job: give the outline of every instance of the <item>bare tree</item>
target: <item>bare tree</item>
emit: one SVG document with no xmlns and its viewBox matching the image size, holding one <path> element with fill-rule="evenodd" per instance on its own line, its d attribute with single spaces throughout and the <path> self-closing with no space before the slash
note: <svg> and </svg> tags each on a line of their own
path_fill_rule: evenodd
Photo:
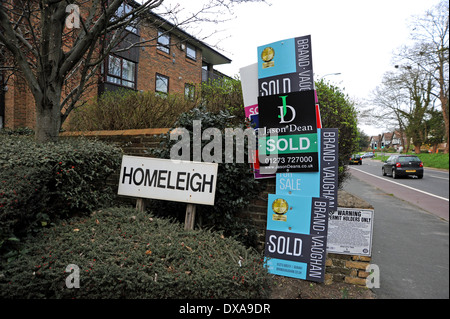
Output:
<svg viewBox="0 0 450 319">
<path fill-rule="evenodd" d="M 449 137 L 449 5 L 448 1 L 444 0 L 423 15 L 414 17 L 412 25 L 412 38 L 415 43 L 411 46 L 406 46 L 401 49 L 398 55 L 400 61 L 406 64 L 416 66 L 429 75 L 434 83 L 432 94 L 439 99 L 441 106 L 445 128 L 447 145 L 444 153 L 449 153 L 449 146 L 450 142 Z"/>
<path fill-rule="evenodd" d="M 406 135 L 405 129 L 407 124 L 403 116 L 401 111 L 404 106 L 408 105 L 409 97 L 402 89 L 397 86 L 389 85 L 393 83 L 388 80 L 393 74 L 387 72 L 384 76 L 383 83 L 372 92 L 371 104 L 376 107 L 366 110 L 366 113 L 370 114 L 369 117 L 373 119 L 378 123 L 382 123 L 386 127 L 398 128 L 401 136 L 401 141 L 403 149 L 407 151 L 410 145 L 405 145 Z"/>
<path fill-rule="evenodd" d="M 419 68 L 406 67 L 401 69 L 397 72 L 389 72 L 384 75 L 382 85 L 378 87 L 373 93 L 372 103 L 377 106 L 377 118 L 385 123 L 389 121 L 394 121 L 398 126 L 403 139 L 404 133 L 408 139 L 406 148 L 409 149 L 409 140 L 412 139 L 416 153 L 420 153 L 420 148 L 427 138 L 427 131 L 426 122 L 428 114 L 433 108 L 433 98 L 431 93 L 433 88 L 433 84 L 432 77 L 426 72 Z M 405 146 L 403 142 L 401 146 Z"/>
<path fill-rule="evenodd" d="M 114 50 L 125 50 L 137 45 L 148 45 L 152 39 L 148 39 L 144 42 L 118 46 L 126 37 L 126 28 L 138 25 L 140 21 L 148 16 L 149 12 L 161 6 L 164 0 L 148 0 L 139 2 L 122 0 L 82 0 L 78 1 L 58 0 L 0 0 L 0 64 L 5 65 L 11 72 L 18 70 L 25 79 L 35 100 L 36 114 L 36 140 L 41 142 L 57 140 L 61 125 L 78 102 L 90 80 L 98 74 L 98 69 L 106 56 Z M 234 4 L 244 2 L 257 2 L 265 0 L 205 0 L 205 4 L 196 12 L 171 26 L 175 27 L 204 20 L 217 21 L 222 9 L 229 10 Z M 132 4 L 131 8 L 127 10 L 123 6 L 127 3 Z M 167 13 L 173 17 L 175 10 Z M 164 19 L 154 23 L 165 23 Z M 211 16 L 211 12 L 215 12 L 216 16 Z"/>
</svg>

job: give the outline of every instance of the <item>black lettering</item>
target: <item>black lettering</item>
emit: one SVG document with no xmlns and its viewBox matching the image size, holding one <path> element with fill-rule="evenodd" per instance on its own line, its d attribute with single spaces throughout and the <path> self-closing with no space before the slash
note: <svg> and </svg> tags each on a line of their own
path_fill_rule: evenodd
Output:
<svg viewBox="0 0 450 319">
<path fill-rule="evenodd" d="M 185 172 L 180 172 L 177 174 L 176 189 L 179 190 L 185 190 L 186 187 L 182 187 L 181 188 L 180 183 L 183 183 L 187 180 L 181 178 L 181 175 L 186 176 L 187 173 Z"/>
<path fill-rule="evenodd" d="M 125 182 L 125 178 L 128 177 L 129 179 L 129 184 L 131 184 L 132 180 L 133 168 L 130 168 L 130 171 L 127 175 L 126 171 L 127 169 L 128 168 L 124 167 L 123 175 L 122 184 L 126 183 Z"/>
<path fill-rule="evenodd" d="M 199 178 L 201 180 L 202 176 L 198 173 L 194 173 L 196 174 L 193 174 L 190 182 L 190 189 L 195 192 L 199 192 L 202 185 L 201 181 L 198 182 L 194 186 L 194 180 L 195 178 Z"/>
<path fill-rule="evenodd" d="M 144 172 L 142 168 L 137 168 L 134 173 L 133 176 L 133 180 L 134 184 L 138 186 L 142 184 L 144 180 Z M 139 171 L 141 175 L 140 178 L 140 180 L 138 181 L 136 180 L 136 176 Z"/>
<path fill-rule="evenodd" d="M 148 169 L 146 169 L 145 173 L 145 177 L 144 186 L 152 186 L 153 183 L 153 187 L 156 187 L 157 176 L 158 172 L 159 171 L 155 170 L 153 172 L 150 179 L 150 170 Z"/>
<path fill-rule="evenodd" d="M 171 171 L 169 171 L 168 174 L 168 179 L 167 188 L 170 189 L 175 189 L 175 187 L 171 185 L 170 186 L 171 175 Z"/>
<path fill-rule="evenodd" d="M 186 188 L 184 189 L 189 190 L 190 180 L 190 178 L 191 174 L 189 173 L 187 173 L 186 186 Z"/>
<path fill-rule="evenodd" d="M 203 184 L 202 191 L 204 194 L 206 185 L 207 185 L 211 186 L 209 188 L 209 193 L 212 193 L 213 182 L 214 180 L 214 175 L 211 175 L 211 180 L 209 181 L 206 180 L 206 174 L 204 174 L 203 177 Z"/>
<path fill-rule="evenodd" d="M 161 170 L 160 172 L 159 170 L 158 177 L 158 183 L 157 187 L 160 188 L 166 188 L 165 185 L 161 184 L 161 182 L 166 180 L 166 177 L 163 177 L 162 174 L 167 174 L 167 171 L 165 170 Z"/>
</svg>

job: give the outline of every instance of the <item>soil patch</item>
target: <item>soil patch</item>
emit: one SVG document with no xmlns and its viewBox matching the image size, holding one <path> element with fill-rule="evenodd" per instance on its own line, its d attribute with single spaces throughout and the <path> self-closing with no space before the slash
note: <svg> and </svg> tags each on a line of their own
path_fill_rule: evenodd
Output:
<svg viewBox="0 0 450 319">
<path fill-rule="evenodd" d="M 298 279 L 279 276 L 274 276 L 274 286 L 271 294 L 270 299 L 376 299 L 376 295 L 368 288 L 344 283 L 334 283 L 327 285 Z"/>
</svg>

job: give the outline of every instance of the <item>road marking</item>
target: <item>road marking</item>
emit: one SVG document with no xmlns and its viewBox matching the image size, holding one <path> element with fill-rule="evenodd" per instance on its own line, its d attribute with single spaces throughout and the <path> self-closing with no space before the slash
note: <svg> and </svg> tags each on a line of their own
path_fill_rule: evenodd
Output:
<svg viewBox="0 0 450 319">
<path fill-rule="evenodd" d="M 427 175 L 434 178 L 445 179 L 443 180 L 447 180 L 450 178 L 441 177 L 433 175 Z"/>
<path fill-rule="evenodd" d="M 398 183 L 381 177 L 377 176 L 373 174 L 362 171 L 362 170 L 351 167 L 351 168 L 360 172 L 371 176 L 382 180 L 388 182 L 393 183 L 397 185 L 417 191 L 433 197 L 447 201 L 449 201 L 449 199 L 432 194 L 424 191 L 413 188 L 409 186 Z"/>
</svg>

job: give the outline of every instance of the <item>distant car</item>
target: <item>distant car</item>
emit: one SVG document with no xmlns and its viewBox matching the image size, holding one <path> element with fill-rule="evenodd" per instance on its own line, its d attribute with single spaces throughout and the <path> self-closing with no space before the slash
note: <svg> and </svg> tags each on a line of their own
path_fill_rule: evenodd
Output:
<svg viewBox="0 0 450 319">
<path fill-rule="evenodd" d="M 358 154 L 354 154 L 350 157 L 349 162 L 350 165 L 354 164 L 357 164 L 362 165 L 362 157 Z"/>
<path fill-rule="evenodd" d="M 416 176 L 420 179 L 423 178 L 424 171 L 423 164 L 419 157 L 412 155 L 392 155 L 385 161 L 382 167 L 382 172 L 383 176 L 390 175 L 395 179 L 402 176 L 407 176 L 411 175 Z"/>
<path fill-rule="evenodd" d="M 366 152 L 368 153 L 364 153 L 362 156 L 362 158 L 370 158 L 374 157 L 374 153 L 372 152 Z"/>
</svg>

